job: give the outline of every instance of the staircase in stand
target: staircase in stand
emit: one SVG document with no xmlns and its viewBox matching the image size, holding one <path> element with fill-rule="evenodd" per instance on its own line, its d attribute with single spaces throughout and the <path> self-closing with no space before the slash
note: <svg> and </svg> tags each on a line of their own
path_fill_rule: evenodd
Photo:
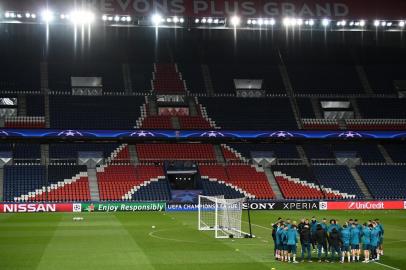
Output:
<svg viewBox="0 0 406 270">
<path fill-rule="evenodd" d="M 264 172 L 268 179 L 268 181 L 271 187 L 275 194 L 277 200 L 283 200 L 284 198 L 281 191 L 280 190 L 279 185 L 278 185 L 274 176 L 270 168 L 264 168 Z"/>
<path fill-rule="evenodd" d="M 89 184 L 90 196 L 92 201 L 100 201 L 99 190 L 98 186 L 97 177 L 96 168 L 89 168 L 87 169 Z"/>
<path fill-rule="evenodd" d="M 350 171 L 354 179 L 358 185 L 360 189 L 364 195 L 365 199 L 369 200 L 373 198 L 371 194 L 361 177 L 358 173 L 356 169 L 354 168 L 349 168 Z"/>
</svg>

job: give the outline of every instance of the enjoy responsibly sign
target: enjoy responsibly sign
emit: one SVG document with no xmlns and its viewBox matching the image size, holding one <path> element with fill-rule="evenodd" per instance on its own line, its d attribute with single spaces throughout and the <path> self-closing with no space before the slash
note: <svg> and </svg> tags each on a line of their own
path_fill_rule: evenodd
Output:
<svg viewBox="0 0 406 270">
<path fill-rule="evenodd" d="M 165 211 L 166 207 L 166 202 L 121 202 L 123 203 L 118 202 L 112 203 L 106 202 L 104 203 L 82 203 L 82 212 L 127 212 L 150 211 Z"/>
</svg>

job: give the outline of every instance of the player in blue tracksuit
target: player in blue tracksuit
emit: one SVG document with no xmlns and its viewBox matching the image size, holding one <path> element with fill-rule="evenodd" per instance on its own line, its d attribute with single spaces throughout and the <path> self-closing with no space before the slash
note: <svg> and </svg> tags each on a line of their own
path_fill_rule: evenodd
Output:
<svg viewBox="0 0 406 270">
<path fill-rule="evenodd" d="M 378 253 L 381 255 L 383 255 L 383 246 L 384 234 L 384 230 L 383 226 L 380 221 L 379 219 L 375 219 L 376 224 L 377 222 L 377 227 L 379 228 L 380 232 L 380 236 L 378 246 L 378 251 L 379 249 Z"/>
<path fill-rule="evenodd" d="M 285 225 L 282 231 L 281 236 L 282 251 L 283 253 L 282 261 L 288 261 L 288 233 L 287 233 L 289 229 L 288 226 Z"/>
<path fill-rule="evenodd" d="M 345 257 L 346 254 L 348 258 L 348 262 L 350 262 L 351 261 L 350 246 L 351 231 L 350 230 L 346 224 L 344 224 L 340 233 L 343 244 L 341 249 L 342 253 L 341 263 L 344 263 Z"/>
<path fill-rule="evenodd" d="M 360 248 L 361 236 L 361 232 L 358 228 L 357 224 L 353 223 L 352 225 L 350 237 L 350 239 L 351 249 L 353 262 L 356 258 L 358 262 L 360 258 Z"/>
<path fill-rule="evenodd" d="M 362 239 L 364 254 L 364 259 L 363 263 L 368 263 L 369 261 L 370 254 L 371 238 L 371 229 L 369 228 L 367 223 L 364 223 L 362 229 Z"/>
<path fill-rule="evenodd" d="M 379 260 L 379 254 L 377 251 L 379 242 L 380 234 L 380 229 L 378 228 L 376 223 L 374 223 L 370 225 L 369 226 L 371 230 L 371 238 L 370 242 L 371 254 L 372 260 Z"/>
<path fill-rule="evenodd" d="M 289 263 L 292 255 L 293 258 L 293 263 L 298 263 L 296 260 L 297 246 L 297 242 L 298 242 L 297 238 L 297 234 L 298 234 L 296 225 L 292 225 L 291 228 L 289 228 L 287 232 L 287 236 L 288 242 L 287 240 L 288 252 L 288 261 Z"/>
<path fill-rule="evenodd" d="M 276 234 L 276 242 L 277 248 L 276 257 L 278 260 L 282 260 L 283 258 L 283 254 L 282 239 L 282 235 L 284 227 L 284 224 L 282 223 L 280 223 L 277 229 Z"/>
</svg>

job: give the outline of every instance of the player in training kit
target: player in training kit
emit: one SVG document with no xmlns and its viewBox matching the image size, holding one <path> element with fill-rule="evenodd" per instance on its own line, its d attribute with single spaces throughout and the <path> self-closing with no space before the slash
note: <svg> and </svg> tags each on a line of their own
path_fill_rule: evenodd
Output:
<svg viewBox="0 0 406 270">
<path fill-rule="evenodd" d="M 300 240 L 302 248 L 302 252 L 301 257 L 302 261 L 304 261 L 304 256 L 305 252 L 307 252 L 307 256 L 308 262 L 312 262 L 311 257 L 311 247 L 310 247 L 312 240 L 311 238 L 310 227 L 308 223 L 306 225 L 306 222 L 300 233 Z"/>
<path fill-rule="evenodd" d="M 327 258 L 328 254 L 327 249 L 327 233 L 323 228 L 321 224 L 318 224 L 317 227 L 316 231 L 313 237 L 314 237 L 315 242 L 317 243 L 318 253 L 318 258 L 319 262 L 321 262 L 321 258 L 322 250 L 323 248 L 326 252 L 325 253 L 325 261 L 328 262 L 329 262 Z"/>
<path fill-rule="evenodd" d="M 341 231 L 340 236 L 341 234 L 341 239 L 343 243 L 341 250 L 342 254 L 341 263 L 344 263 L 345 257 L 346 254 L 348 258 L 348 262 L 351 262 L 350 245 L 351 232 L 347 225 L 345 224 L 344 224 Z"/>
<path fill-rule="evenodd" d="M 293 259 L 292 262 L 295 263 L 299 263 L 296 261 L 297 245 L 297 234 L 298 234 L 296 225 L 294 223 L 291 227 L 291 228 L 288 229 L 287 234 L 288 242 L 287 240 L 288 254 L 288 262 L 290 262 L 292 255 Z"/>
<path fill-rule="evenodd" d="M 276 231 L 276 259 L 279 260 L 283 260 L 283 256 L 282 241 L 282 236 L 284 225 L 282 222 L 280 223 L 278 223 L 278 227 Z"/>
<path fill-rule="evenodd" d="M 374 223 L 370 225 L 369 226 L 371 230 L 371 238 L 370 242 L 371 254 L 372 260 L 379 260 L 380 258 L 380 254 L 377 252 L 378 248 L 379 241 L 380 235 L 380 229 L 378 228 L 376 223 Z"/>
<path fill-rule="evenodd" d="M 282 252 L 282 261 L 288 261 L 288 232 L 289 228 L 286 224 L 283 229 L 281 234 Z"/>
<path fill-rule="evenodd" d="M 329 241 L 331 256 L 331 262 L 333 263 L 335 260 L 335 253 L 337 253 L 337 256 L 340 257 L 340 252 L 342 244 L 342 242 L 340 234 L 336 228 L 333 228 L 330 234 L 329 235 Z"/>
<path fill-rule="evenodd" d="M 384 229 L 382 224 L 381 224 L 379 219 L 375 219 L 376 224 L 377 222 L 377 227 L 379 228 L 380 232 L 380 236 L 378 246 L 378 253 L 381 255 L 383 255 L 383 247 Z"/>
<path fill-rule="evenodd" d="M 369 263 L 370 252 L 371 246 L 371 229 L 369 228 L 367 223 L 364 223 L 362 231 L 362 241 L 364 253 L 364 259 L 363 263 Z"/>
<path fill-rule="evenodd" d="M 315 235 L 317 228 L 318 223 L 315 216 L 313 216 L 310 224 L 310 228 L 312 239 L 311 237 L 312 241 L 312 247 L 314 251 L 315 249 L 315 247 L 316 243 L 314 239 L 315 239 Z"/>
<path fill-rule="evenodd" d="M 360 257 L 360 244 L 361 232 L 358 228 L 357 224 L 355 223 L 352 224 L 352 225 L 350 237 L 351 250 L 352 254 L 352 260 L 355 261 L 355 260 L 359 261 Z"/>
</svg>

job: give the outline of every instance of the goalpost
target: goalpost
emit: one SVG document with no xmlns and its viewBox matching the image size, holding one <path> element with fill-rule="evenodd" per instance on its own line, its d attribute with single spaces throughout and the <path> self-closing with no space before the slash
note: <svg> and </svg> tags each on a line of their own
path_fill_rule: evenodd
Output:
<svg viewBox="0 0 406 270">
<path fill-rule="evenodd" d="M 204 196 L 200 195 L 198 199 L 198 229 L 203 231 L 206 230 L 215 230 L 215 238 L 243 238 L 249 236 L 249 233 L 246 233 L 241 230 L 243 202 L 245 201 L 245 198 L 229 199 L 225 199 L 223 195 L 219 196 Z"/>
</svg>

